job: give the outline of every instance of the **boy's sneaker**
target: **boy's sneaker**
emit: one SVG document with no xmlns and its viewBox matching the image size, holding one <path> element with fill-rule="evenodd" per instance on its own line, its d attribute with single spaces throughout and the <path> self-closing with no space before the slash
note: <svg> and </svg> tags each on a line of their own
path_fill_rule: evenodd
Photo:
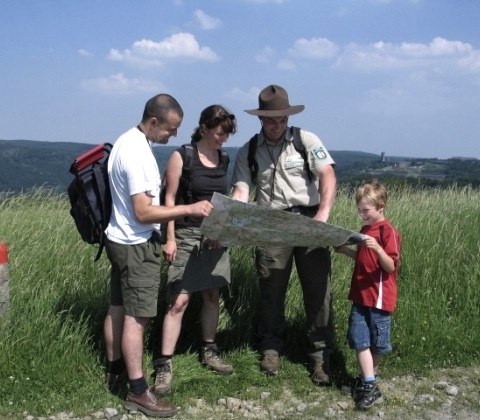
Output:
<svg viewBox="0 0 480 420">
<path fill-rule="evenodd" d="M 268 350 L 263 352 L 261 361 L 260 366 L 262 373 L 269 375 L 277 375 L 279 369 L 280 359 L 278 352 L 272 350 Z"/>
<path fill-rule="evenodd" d="M 216 345 L 211 347 L 206 346 L 202 347 L 201 354 L 201 363 L 206 366 L 212 370 L 216 373 L 223 375 L 230 375 L 233 371 L 233 367 L 222 360 L 220 349 Z"/>
<path fill-rule="evenodd" d="M 152 388 L 157 396 L 162 396 L 170 392 L 173 378 L 172 366 L 172 362 L 171 358 L 160 358 L 154 361 L 155 377 L 155 382 Z"/>
<path fill-rule="evenodd" d="M 354 393 L 354 399 L 357 408 L 361 410 L 365 410 L 383 401 L 383 397 L 377 384 L 375 383 L 363 383 L 362 387 L 357 390 L 358 398 L 357 400 Z"/>
</svg>

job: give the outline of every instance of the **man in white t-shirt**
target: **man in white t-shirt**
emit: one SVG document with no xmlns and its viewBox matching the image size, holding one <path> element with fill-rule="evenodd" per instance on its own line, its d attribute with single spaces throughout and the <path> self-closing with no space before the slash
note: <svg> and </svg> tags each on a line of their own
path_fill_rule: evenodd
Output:
<svg viewBox="0 0 480 420">
<path fill-rule="evenodd" d="M 129 391 L 126 397 L 125 409 L 138 410 L 149 416 L 169 417 L 176 413 L 175 406 L 158 398 L 148 386 L 143 370 L 143 348 L 144 332 L 149 319 L 156 316 L 158 295 L 160 283 L 161 246 L 158 234 L 161 223 L 188 216 L 208 216 L 212 208 L 211 202 L 203 201 L 194 204 L 169 207 L 161 206 L 159 198 L 161 182 L 159 169 L 151 149 L 152 143 L 166 144 L 171 136 L 175 136 L 183 118 L 183 110 L 175 98 L 166 94 L 159 94 L 147 101 L 142 120 L 138 125 L 120 136 L 114 145 L 108 163 L 109 180 L 112 197 L 112 214 L 106 232 L 106 252 L 111 263 L 110 298 L 110 307 L 104 322 L 104 333 L 106 349 L 106 381 L 111 392 L 117 392 L 128 374 Z"/>
</svg>

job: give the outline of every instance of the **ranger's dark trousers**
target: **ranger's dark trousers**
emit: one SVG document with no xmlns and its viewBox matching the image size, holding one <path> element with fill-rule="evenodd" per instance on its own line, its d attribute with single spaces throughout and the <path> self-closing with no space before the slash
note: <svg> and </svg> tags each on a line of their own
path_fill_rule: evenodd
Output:
<svg viewBox="0 0 480 420">
<path fill-rule="evenodd" d="M 285 299 L 294 260 L 303 294 L 304 308 L 306 313 L 307 333 L 309 348 L 305 350 L 311 357 L 322 356 L 325 352 L 330 352 L 333 347 L 334 335 L 334 328 L 331 289 L 331 264 L 330 251 L 326 248 L 308 249 L 304 247 L 256 247 L 256 265 L 259 284 L 261 294 L 257 334 L 258 334 L 260 351 L 275 350 L 282 354 L 286 327 L 285 312 Z"/>
</svg>

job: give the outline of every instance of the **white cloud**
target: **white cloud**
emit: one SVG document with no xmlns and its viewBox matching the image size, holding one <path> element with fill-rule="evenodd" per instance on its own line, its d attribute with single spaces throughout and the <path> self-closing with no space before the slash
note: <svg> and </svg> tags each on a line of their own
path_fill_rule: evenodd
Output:
<svg viewBox="0 0 480 420">
<path fill-rule="evenodd" d="M 280 70 L 288 71 L 292 71 L 292 72 L 296 71 L 297 67 L 294 61 L 287 59 L 282 59 L 278 61 L 277 66 Z"/>
<path fill-rule="evenodd" d="M 276 55 L 276 53 L 274 49 L 268 46 L 265 46 L 260 52 L 255 55 L 255 60 L 260 63 L 267 64 L 271 62 L 274 58 Z"/>
<path fill-rule="evenodd" d="M 189 33 L 179 32 L 161 41 L 155 41 L 148 39 L 144 39 L 134 42 L 131 48 L 121 51 L 117 49 L 111 49 L 107 58 L 113 61 L 117 61 L 140 66 L 151 66 L 158 67 L 163 65 L 166 61 L 179 60 L 195 61 L 199 60 L 215 62 L 219 60 L 219 56 L 212 50 L 208 47 L 201 47 L 193 35 Z"/>
<path fill-rule="evenodd" d="M 81 83 L 81 87 L 85 90 L 105 94 L 129 94 L 137 92 L 150 92 L 156 90 L 161 90 L 162 86 L 158 82 L 142 80 L 134 78 L 135 79 L 128 79 L 122 72 L 108 77 L 84 80 Z"/>
<path fill-rule="evenodd" d="M 454 56 L 458 55 L 469 54 L 473 49 L 469 43 L 465 43 L 460 41 L 450 41 L 440 37 L 435 37 L 429 45 L 429 49 L 432 55 L 450 55 Z"/>
<path fill-rule="evenodd" d="M 387 117 L 410 116 L 418 119 L 424 117 L 437 115 L 455 107 L 456 97 L 462 93 L 457 92 L 450 86 L 438 81 L 432 81 L 430 77 L 424 72 L 417 72 L 405 78 L 401 78 L 385 86 L 380 86 L 365 93 L 359 106 L 361 112 Z"/>
<path fill-rule="evenodd" d="M 291 56 L 298 57 L 313 59 L 323 59 L 330 58 L 336 55 L 339 49 L 337 45 L 333 42 L 325 38 L 314 38 L 308 39 L 302 38 L 295 41 L 292 48 L 289 49 L 288 52 Z"/>
<path fill-rule="evenodd" d="M 199 9 L 197 9 L 194 13 L 195 18 L 198 23 L 199 23 L 201 28 L 205 30 L 212 30 L 217 28 L 221 26 L 222 23 L 220 19 L 212 17 L 206 14 L 206 13 Z"/>
<path fill-rule="evenodd" d="M 90 57 L 93 56 L 93 53 L 85 49 L 81 48 L 82 49 L 78 49 L 77 52 L 80 56 L 86 57 Z"/>
<path fill-rule="evenodd" d="M 458 60 L 459 67 L 469 72 L 473 72 L 480 73 L 480 51 L 476 50 L 477 51 L 472 51 L 471 53 L 464 57 Z"/>
<path fill-rule="evenodd" d="M 470 44 L 459 41 L 451 41 L 437 36 L 429 43 L 388 43 L 381 41 L 367 45 L 351 44 L 347 45 L 334 66 L 345 69 L 354 69 L 369 72 L 388 70 L 417 69 L 431 69 L 438 72 L 447 71 L 453 67 L 467 69 L 471 71 L 479 70 L 479 51 L 473 49 Z"/>
<path fill-rule="evenodd" d="M 228 98 L 233 99 L 239 102 L 243 103 L 247 103 L 249 104 L 258 102 L 258 96 L 261 90 L 259 87 L 254 86 L 249 89 L 245 91 L 237 87 L 231 89 L 231 90 L 227 91 L 225 96 Z"/>
</svg>

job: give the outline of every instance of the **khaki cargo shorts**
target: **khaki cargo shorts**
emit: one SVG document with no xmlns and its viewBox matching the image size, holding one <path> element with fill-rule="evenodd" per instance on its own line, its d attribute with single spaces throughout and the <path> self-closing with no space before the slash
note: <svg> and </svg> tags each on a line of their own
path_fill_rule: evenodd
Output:
<svg viewBox="0 0 480 420">
<path fill-rule="evenodd" d="M 110 304 L 114 306 L 124 306 L 126 316 L 154 318 L 157 314 L 157 306 L 160 283 L 161 259 L 161 243 L 153 236 L 149 241 L 134 245 L 127 245 L 116 243 L 107 239 L 106 244 L 106 252 L 111 263 Z"/>
</svg>

